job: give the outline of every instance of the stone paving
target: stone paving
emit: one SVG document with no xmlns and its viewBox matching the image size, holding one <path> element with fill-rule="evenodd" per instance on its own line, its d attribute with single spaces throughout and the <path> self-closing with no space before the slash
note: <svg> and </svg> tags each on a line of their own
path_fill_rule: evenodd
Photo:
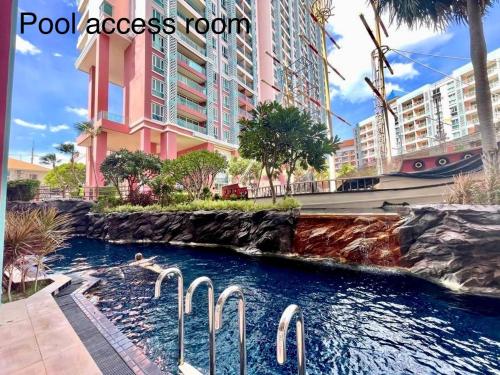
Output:
<svg viewBox="0 0 500 375">
<path fill-rule="evenodd" d="M 0 372 L 4 374 L 17 375 L 23 374 L 44 375 L 55 375 L 60 374 L 85 375 L 102 374 L 91 356 L 52 296 L 52 293 L 56 292 L 69 282 L 71 278 L 61 275 L 53 277 L 54 282 L 41 291 L 26 299 L 6 304 L 0 305 Z"/>
</svg>

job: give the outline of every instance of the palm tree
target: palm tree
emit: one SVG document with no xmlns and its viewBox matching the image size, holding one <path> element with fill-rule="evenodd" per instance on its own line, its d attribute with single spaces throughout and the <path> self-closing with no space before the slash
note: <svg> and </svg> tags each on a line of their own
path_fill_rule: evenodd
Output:
<svg viewBox="0 0 500 375">
<path fill-rule="evenodd" d="M 95 162 L 93 152 L 93 147 L 95 138 L 101 133 L 101 128 L 95 128 L 93 122 L 89 121 L 81 122 L 75 124 L 75 128 L 80 134 L 84 134 L 90 137 L 90 146 L 88 151 L 90 154 L 90 160 L 91 166 L 94 172 L 94 176 L 96 185 L 96 187 L 100 187 L 99 186 Z"/>
<path fill-rule="evenodd" d="M 58 151 L 66 155 L 69 155 L 70 159 L 70 164 L 72 173 L 75 179 L 78 183 L 81 186 L 81 182 L 78 178 L 78 176 L 75 169 L 75 164 L 76 158 L 80 157 L 79 156 L 79 152 L 76 149 L 75 145 L 72 143 L 63 143 L 55 147 Z"/>
<path fill-rule="evenodd" d="M 70 156 L 70 163 L 74 165 L 76 158 L 80 157 L 79 156 L 79 152 L 76 149 L 74 144 L 72 143 L 63 143 L 55 147 L 58 151 L 62 153 Z"/>
<path fill-rule="evenodd" d="M 397 25 L 406 24 L 411 28 L 423 25 L 433 27 L 437 29 L 443 29 L 453 22 L 464 22 L 469 24 L 470 44 L 470 54 L 474 70 L 476 98 L 483 152 L 483 161 L 484 169 L 487 180 L 494 184 L 498 177 L 499 169 L 499 153 L 495 128 L 493 118 L 492 99 L 487 70 L 487 49 L 484 34 L 482 18 L 496 0 L 382 0 L 378 0 L 378 12 L 389 10 L 392 19 L 396 19 Z"/>
<path fill-rule="evenodd" d="M 45 165 L 51 165 L 53 169 L 54 168 L 56 167 L 57 163 L 61 162 L 60 161 L 55 153 L 48 153 L 40 158 L 40 163 L 44 164 Z"/>
</svg>

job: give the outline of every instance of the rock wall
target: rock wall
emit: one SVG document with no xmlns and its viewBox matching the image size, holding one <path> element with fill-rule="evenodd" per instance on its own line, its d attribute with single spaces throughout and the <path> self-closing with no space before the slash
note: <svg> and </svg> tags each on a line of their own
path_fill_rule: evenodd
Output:
<svg viewBox="0 0 500 375">
<path fill-rule="evenodd" d="M 67 213 L 72 219 L 70 226 L 74 235 L 86 235 L 88 230 L 89 222 L 88 214 L 93 206 L 92 202 L 73 199 L 62 200 L 56 200 L 40 202 L 7 202 L 7 210 L 22 210 L 40 208 L 55 208 L 60 212 Z"/>
<path fill-rule="evenodd" d="M 351 214 L 345 215 L 301 215 L 298 220 L 295 236 L 294 247 L 294 252 L 304 256 L 316 256 L 334 259 L 339 262 L 344 263 L 385 266 L 398 266 L 401 256 L 399 238 L 397 231 L 398 226 L 402 224 L 401 217 L 396 214 L 374 215 L 366 215 L 360 216 Z"/>
<path fill-rule="evenodd" d="M 412 216 L 400 229 L 401 248 L 402 254 L 400 265 L 416 275 L 438 281 L 451 288 L 473 293 L 500 296 L 500 206 L 465 206 L 438 205 L 414 207 L 412 211 Z"/>
<path fill-rule="evenodd" d="M 90 214 L 87 236 L 108 241 L 127 242 L 149 241 L 154 242 L 177 242 L 221 245 L 242 248 L 251 251 L 273 252 L 288 253 L 292 247 L 296 217 L 295 213 L 286 213 L 270 211 L 252 212 L 222 211 L 208 212 L 200 211 L 194 212 L 160 213 L 134 213 L 130 214 L 120 213 L 103 215 L 95 214 Z"/>
</svg>

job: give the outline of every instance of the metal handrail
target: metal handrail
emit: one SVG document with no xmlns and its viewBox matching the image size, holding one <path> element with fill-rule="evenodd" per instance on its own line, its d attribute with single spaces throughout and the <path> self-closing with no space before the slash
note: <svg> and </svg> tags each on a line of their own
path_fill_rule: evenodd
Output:
<svg viewBox="0 0 500 375">
<path fill-rule="evenodd" d="M 247 375 L 247 364 L 246 341 L 246 329 L 245 306 L 245 299 L 242 288 L 236 285 L 233 285 L 224 290 L 218 299 L 215 309 L 215 329 L 216 331 L 220 329 L 222 325 L 222 321 L 223 309 L 227 299 L 233 295 L 237 296 L 238 300 L 238 316 L 239 338 L 240 366 L 240 375 Z"/>
<path fill-rule="evenodd" d="M 162 271 L 159 275 L 157 279 L 155 285 L 155 289 L 154 296 L 157 300 L 161 294 L 161 285 L 165 277 L 176 276 L 178 281 L 178 364 L 181 365 L 184 363 L 184 302 L 183 304 L 184 294 L 183 277 L 182 273 L 179 269 L 175 267 L 171 267 Z"/>
<path fill-rule="evenodd" d="M 300 307 L 296 305 L 291 305 L 286 308 L 281 317 L 278 328 L 277 335 L 277 362 L 282 365 L 286 362 L 287 357 L 286 350 L 286 341 L 289 325 L 292 318 L 297 314 L 296 327 L 297 354 L 298 358 L 298 375 L 306 375 L 305 351 L 304 332 L 304 323 L 302 311 Z"/>
<path fill-rule="evenodd" d="M 209 337 L 209 375 L 215 375 L 215 341 L 214 318 L 214 289 L 213 284 L 210 278 L 206 277 L 199 277 L 192 282 L 188 289 L 186 293 L 185 300 L 185 311 L 189 316 L 192 312 L 192 297 L 196 289 L 201 285 L 207 285 L 208 291 L 208 319 L 209 327 L 208 325 Z"/>
</svg>

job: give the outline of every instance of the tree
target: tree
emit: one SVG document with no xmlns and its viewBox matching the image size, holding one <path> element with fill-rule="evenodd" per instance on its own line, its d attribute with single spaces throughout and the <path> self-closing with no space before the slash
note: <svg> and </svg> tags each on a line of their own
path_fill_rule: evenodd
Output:
<svg viewBox="0 0 500 375">
<path fill-rule="evenodd" d="M 314 122 L 309 113 L 305 112 L 301 112 L 298 108 L 292 107 L 285 108 L 281 107 L 270 115 L 270 121 L 272 128 L 276 129 L 280 132 L 278 148 L 283 156 L 284 160 L 285 171 L 287 175 L 286 192 L 286 196 L 291 195 L 291 179 L 298 167 L 299 166 L 304 169 L 311 167 L 317 171 L 321 171 L 325 170 L 327 166 L 326 161 L 327 156 L 336 152 L 339 147 L 340 139 L 336 136 L 332 141 L 328 134 L 328 129 L 325 124 Z"/>
<path fill-rule="evenodd" d="M 340 178 L 347 178 L 352 176 L 353 173 L 357 171 L 356 167 L 351 164 L 343 164 L 337 173 L 337 177 Z"/>
<path fill-rule="evenodd" d="M 73 164 L 75 163 L 76 159 L 79 155 L 79 153 L 76 149 L 75 145 L 72 143 L 63 143 L 61 144 L 56 146 L 55 148 L 60 152 L 69 156 L 70 158 L 70 163 Z"/>
<path fill-rule="evenodd" d="M 133 152 L 123 149 L 106 157 L 101 165 L 100 170 L 104 177 L 107 184 L 113 185 L 116 189 L 121 199 L 124 199 L 120 187 L 122 181 L 126 181 L 127 185 L 129 199 L 135 195 L 141 188 L 149 183 L 154 177 L 160 173 L 161 169 L 161 161 L 157 156 L 148 154 L 141 151 Z"/>
<path fill-rule="evenodd" d="M 229 161 L 228 168 L 228 173 L 234 178 L 237 183 L 244 185 L 251 185 L 256 183 L 260 178 L 262 170 L 262 164 L 254 160 L 251 160 L 239 157 L 234 157 Z"/>
<path fill-rule="evenodd" d="M 396 19 L 399 25 L 404 23 L 410 27 L 416 27 L 423 25 L 443 29 L 453 22 L 467 22 L 469 26 L 471 60 L 474 70 L 476 98 L 483 152 L 483 162 L 486 179 L 494 183 L 498 179 L 499 169 L 499 153 L 495 128 L 493 118 L 492 99 L 487 70 L 487 49 L 484 34 L 482 18 L 496 0 L 411 0 L 406 1 L 394 0 L 379 0 L 379 12 L 389 9 L 392 19 Z"/>
<path fill-rule="evenodd" d="M 97 172 L 96 166 L 94 158 L 94 139 L 103 131 L 99 126 L 97 129 L 91 121 L 84 122 L 80 122 L 75 124 L 76 130 L 81 134 L 87 135 L 90 139 L 90 146 L 88 150 L 90 157 L 91 168 L 93 169 L 95 181 L 96 183 L 96 187 L 99 187 Z"/>
<path fill-rule="evenodd" d="M 49 153 L 45 155 L 43 155 L 40 159 L 40 163 L 46 165 L 51 165 L 54 169 L 56 166 L 60 161 L 55 153 Z"/>
<path fill-rule="evenodd" d="M 225 158 L 217 152 L 201 151 L 195 151 L 181 156 L 174 160 L 166 160 L 162 168 L 162 175 L 167 176 L 171 176 L 175 182 L 183 186 L 191 198 L 196 199 L 202 198 L 204 191 L 211 190 L 217 175 L 226 170 L 228 164 Z"/>
<path fill-rule="evenodd" d="M 283 156 L 280 151 L 279 147 L 279 135 L 281 134 L 272 127 L 276 124 L 269 121 L 270 116 L 281 107 L 277 102 L 271 102 L 267 101 L 258 104 L 256 108 L 252 111 L 252 119 L 241 119 L 239 123 L 241 127 L 239 136 L 240 144 L 240 154 L 245 158 L 256 160 L 261 163 L 265 171 L 269 181 L 273 203 L 276 203 L 276 193 L 273 180 L 280 174 L 280 169 L 283 162 Z"/>
<path fill-rule="evenodd" d="M 77 178 L 79 177 L 77 173 L 75 168 L 75 164 L 76 158 L 80 157 L 79 156 L 79 152 L 76 149 L 75 145 L 72 143 L 63 143 L 55 147 L 58 151 L 70 157 L 70 163 L 71 169 L 74 175 L 75 179 L 78 179 L 79 183 L 80 185 L 83 180 L 86 177 L 84 176 L 83 175 L 83 179 L 79 179 Z"/>
<path fill-rule="evenodd" d="M 48 173 L 45 177 L 44 182 L 52 188 L 59 188 L 66 192 L 66 191 L 73 192 L 77 192 L 81 186 L 81 181 L 83 181 L 85 177 L 85 165 L 82 163 L 77 163 L 73 164 L 69 163 L 67 163 L 57 166 Z"/>
</svg>

